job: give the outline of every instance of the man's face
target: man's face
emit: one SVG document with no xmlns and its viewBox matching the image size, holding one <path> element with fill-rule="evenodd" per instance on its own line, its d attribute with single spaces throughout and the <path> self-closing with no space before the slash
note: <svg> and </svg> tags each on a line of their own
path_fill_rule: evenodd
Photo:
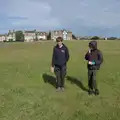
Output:
<svg viewBox="0 0 120 120">
<path fill-rule="evenodd" d="M 62 45 L 62 41 L 60 41 L 56 43 L 59 45 L 57 46 L 61 46 Z"/>
<path fill-rule="evenodd" d="M 93 50 L 93 48 L 89 46 L 90 50 Z"/>
<path fill-rule="evenodd" d="M 93 50 L 92 46 L 90 44 L 89 46 L 90 50 Z"/>
</svg>

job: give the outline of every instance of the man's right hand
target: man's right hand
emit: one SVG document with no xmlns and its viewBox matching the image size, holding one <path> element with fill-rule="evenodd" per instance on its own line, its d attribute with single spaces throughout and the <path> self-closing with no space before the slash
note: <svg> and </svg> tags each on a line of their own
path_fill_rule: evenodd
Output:
<svg viewBox="0 0 120 120">
<path fill-rule="evenodd" d="M 51 67 L 51 72 L 54 73 L 54 67 Z"/>
<path fill-rule="evenodd" d="M 92 62 L 90 61 L 87 63 L 90 65 L 92 65 Z"/>
<path fill-rule="evenodd" d="M 88 52 L 91 53 L 91 49 L 89 49 Z"/>
</svg>

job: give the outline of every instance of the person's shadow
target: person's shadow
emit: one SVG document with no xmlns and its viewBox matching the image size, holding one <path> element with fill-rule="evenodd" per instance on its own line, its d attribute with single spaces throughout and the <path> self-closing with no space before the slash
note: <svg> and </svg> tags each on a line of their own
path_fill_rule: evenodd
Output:
<svg viewBox="0 0 120 120">
<path fill-rule="evenodd" d="M 84 91 L 88 92 L 88 89 L 84 86 L 82 82 L 76 78 L 70 76 L 66 76 L 66 79 L 72 83 L 73 84 L 75 84 L 79 87 Z"/>
<path fill-rule="evenodd" d="M 42 77 L 45 83 L 49 83 L 50 84 L 54 87 L 56 88 L 56 78 L 52 76 L 45 73 L 42 75 Z"/>
</svg>

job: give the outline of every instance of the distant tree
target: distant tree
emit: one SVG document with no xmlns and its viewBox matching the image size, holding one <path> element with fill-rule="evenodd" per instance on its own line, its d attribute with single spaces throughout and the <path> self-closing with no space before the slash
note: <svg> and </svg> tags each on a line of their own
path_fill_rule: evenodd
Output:
<svg viewBox="0 0 120 120">
<path fill-rule="evenodd" d="M 118 38 L 116 37 L 109 37 L 108 40 L 116 40 Z"/>
<path fill-rule="evenodd" d="M 38 41 L 38 36 L 37 38 L 38 34 L 36 31 L 35 36 L 35 37 L 34 41 Z"/>
<path fill-rule="evenodd" d="M 50 30 L 47 36 L 47 40 L 51 40 L 51 33 Z"/>
<path fill-rule="evenodd" d="M 22 31 L 16 31 L 15 37 L 16 35 L 16 41 L 24 42 L 24 35 Z"/>
<path fill-rule="evenodd" d="M 13 39 L 9 39 L 9 42 L 13 42 Z"/>
<path fill-rule="evenodd" d="M 77 38 L 73 33 L 72 35 L 72 39 L 77 40 Z"/>
<path fill-rule="evenodd" d="M 96 40 L 101 39 L 97 36 L 94 36 L 90 39 L 92 40 Z"/>
</svg>

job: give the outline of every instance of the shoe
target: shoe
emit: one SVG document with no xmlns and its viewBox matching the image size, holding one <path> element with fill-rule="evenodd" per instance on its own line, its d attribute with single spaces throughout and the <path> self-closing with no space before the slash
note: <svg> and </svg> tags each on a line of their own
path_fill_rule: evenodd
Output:
<svg viewBox="0 0 120 120">
<path fill-rule="evenodd" d="M 93 90 L 88 90 L 88 94 L 91 95 L 93 94 Z"/>
<path fill-rule="evenodd" d="M 56 90 L 56 92 L 60 92 L 61 90 L 61 88 L 59 86 Z"/>
<path fill-rule="evenodd" d="M 64 87 L 61 87 L 61 91 L 64 92 Z"/>
<path fill-rule="evenodd" d="M 95 95 L 99 95 L 99 90 L 97 88 L 95 91 Z"/>
</svg>

